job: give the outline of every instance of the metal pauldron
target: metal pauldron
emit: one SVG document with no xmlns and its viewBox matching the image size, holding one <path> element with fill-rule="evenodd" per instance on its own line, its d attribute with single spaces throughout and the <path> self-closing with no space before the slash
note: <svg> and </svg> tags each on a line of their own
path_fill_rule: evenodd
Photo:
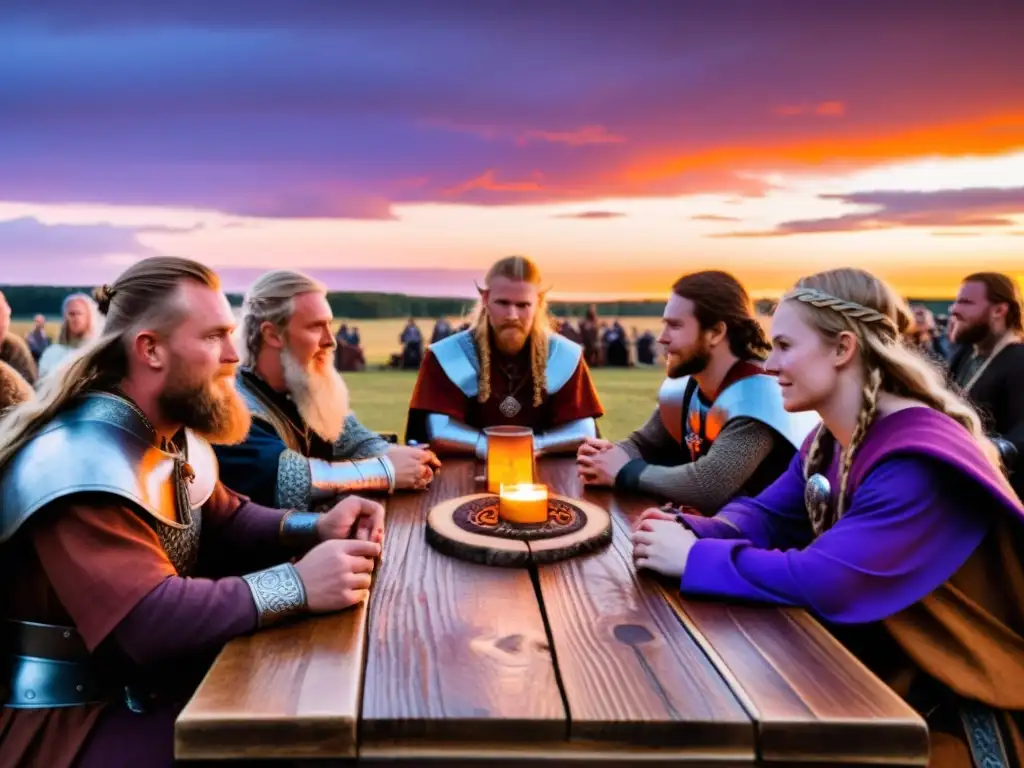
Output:
<svg viewBox="0 0 1024 768">
<path fill-rule="evenodd" d="M 487 443 L 484 433 L 444 414 L 428 413 L 425 420 L 425 431 L 432 450 L 451 454 L 472 455 L 481 460 L 487 459 Z"/>
<path fill-rule="evenodd" d="M 313 458 L 309 459 L 312 501 L 317 502 L 332 498 L 342 493 L 372 490 L 394 491 L 396 483 L 396 472 L 393 464 L 387 455 L 353 461 L 329 461 Z"/>
<path fill-rule="evenodd" d="M 317 527 L 321 514 L 313 512 L 301 512 L 292 510 L 286 513 L 282 518 L 280 530 L 281 543 L 290 549 L 299 552 L 303 552 L 311 548 L 320 541 Z"/>
<path fill-rule="evenodd" d="M 534 440 L 534 451 L 538 454 L 551 454 L 573 452 L 588 438 L 597 438 L 596 424 L 593 418 L 589 417 L 572 421 L 535 435 Z"/>
<path fill-rule="evenodd" d="M 258 625 L 262 628 L 294 615 L 305 613 L 308 609 L 307 597 L 304 585 L 295 567 L 288 562 L 255 573 L 247 574 L 242 577 L 249 588 L 258 612 Z"/>
</svg>

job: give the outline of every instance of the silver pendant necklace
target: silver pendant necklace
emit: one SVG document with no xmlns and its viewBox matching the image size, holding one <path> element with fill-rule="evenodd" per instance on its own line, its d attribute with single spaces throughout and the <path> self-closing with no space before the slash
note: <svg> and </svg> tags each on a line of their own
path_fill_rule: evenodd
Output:
<svg viewBox="0 0 1024 768">
<path fill-rule="evenodd" d="M 525 376 L 513 390 L 512 384 L 513 382 L 513 376 L 509 371 L 508 366 L 503 366 L 503 372 L 508 380 L 509 392 L 498 406 L 500 413 L 507 418 L 512 419 L 522 411 L 522 404 L 516 399 L 515 395 L 522 387 L 526 380 Z"/>
</svg>

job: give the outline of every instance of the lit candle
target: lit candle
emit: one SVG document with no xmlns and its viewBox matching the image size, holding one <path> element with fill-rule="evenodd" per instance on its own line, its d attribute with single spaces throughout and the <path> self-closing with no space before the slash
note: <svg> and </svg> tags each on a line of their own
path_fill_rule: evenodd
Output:
<svg viewBox="0 0 1024 768">
<path fill-rule="evenodd" d="M 537 524 L 546 522 L 548 515 L 548 492 L 546 486 L 529 483 L 502 485 L 499 491 L 499 516 L 507 522 L 522 524 Z"/>
<path fill-rule="evenodd" d="M 506 426 L 498 426 L 483 429 L 487 439 L 487 490 L 492 493 L 497 493 L 502 485 L 511 485 L 533 482 L 533 432 L 529 427 Z"/>
</svg>

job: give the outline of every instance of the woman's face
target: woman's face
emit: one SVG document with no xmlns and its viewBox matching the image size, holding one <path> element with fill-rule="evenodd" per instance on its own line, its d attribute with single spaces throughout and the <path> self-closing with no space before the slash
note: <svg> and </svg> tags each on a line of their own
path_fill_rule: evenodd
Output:
<svg viewBox="0 0 1024 768">
<path fill-rule="evenodd" d="M 83 301 L 77 299 L 70 302 L 65 313 L 65 318 L 69 337 L 78 339 L 83 337 L 89 329 L 90 319 L 88 308 Z"/>
<path fill-rule="evenodd" d="M 771 328 L 773 349 L 765 364 L 766 371 L 776 376 L 781 389 L 785 409 L 790 412 L 815 410 L 828 399 L 835 389 L 839 372 L 835 348 L 824 339 L 820 333 L 807 323 L 793 301 L 785 301 L 780 304 L 773 317 Z"/>
</svg>

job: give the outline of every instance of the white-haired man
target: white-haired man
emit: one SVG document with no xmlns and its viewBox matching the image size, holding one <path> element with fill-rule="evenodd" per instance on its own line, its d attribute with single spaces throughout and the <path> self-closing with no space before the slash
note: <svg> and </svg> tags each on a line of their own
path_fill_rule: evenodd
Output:
<svg viewBox="0 0 1024 768">
<path fill-rule="evenodd" d="M 391 491 L 397 488 L 426 488 L 440 462 L 427 447 L 394 446 L 362 425 L 349 409 L 348 391 L 342 376 L 332 367 L 336 343 L 332 330 L 333 317 L 324 285 L 297 271 L 277 270 L 259 277 L 246 296 L 242 313 L 242 364 L 238 374 L 238 387 L 254 418 L 248 435 L 241 444 L 216 447 L 224 484 L 258 503 L 300 509 L 315 509 L 348 492 Z"/>
</svg>

